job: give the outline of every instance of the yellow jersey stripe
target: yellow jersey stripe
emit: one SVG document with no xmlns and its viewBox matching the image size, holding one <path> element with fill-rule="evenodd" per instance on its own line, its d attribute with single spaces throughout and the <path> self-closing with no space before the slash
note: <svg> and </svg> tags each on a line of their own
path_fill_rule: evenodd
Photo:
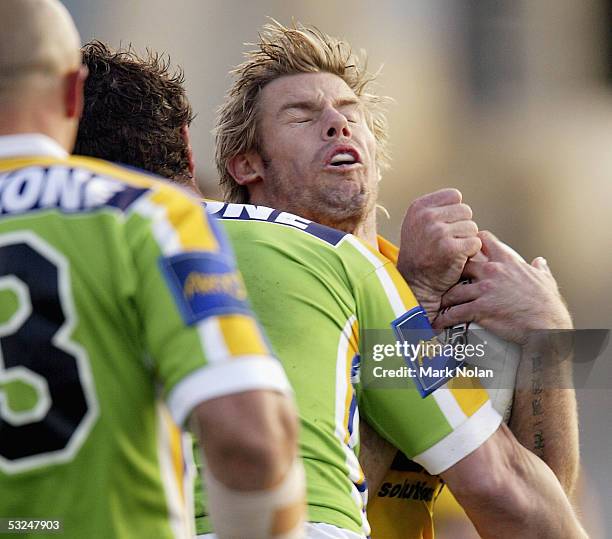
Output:
<svg viewBox="0 0 612 539">
<path fill-rule="evenodd" d="M 351 375 L 352 359 L 358 350 L 357 346 L 358 322 L 355 318 L 350 330 L 351 332 L 346 352 L 346 393 L 344 410 L 345 408 L 344 420 L 343 424 L 345 428 L 345 436 L 344 441 L 348 446 L 350 439 L 349 425 L 350 417 L 350 407 L 353 396 L 353 388 L 351 382 Z"/>
<path fill-rule="evenodd" d="M 212 252 L 218 252 L 220 248 L 214 234 L 205 219 L 205 211 L 203 207 L 201 212 L 193 212 L 193 201 L 187 197 L 177 197 L 175 191 L 172 191 L 173 196 L 167 196 L 170 190 L 162 188 L 152 194 L 149 198 L 154 204 L 164 207 L 166 211 L 167 220 L 175 230 L 179 238 L 181 245 L 184 250 L 202 250 Z"/>
<path fill-rule="evenodd" d="M 46 157 L 36 158 L 28 157 L 24 157 L 4 159 L 0 159 L 0 172 L 10 171 L 21 168 L 35 166 L 45 166 L 58 163 L 64 164 L 66 160 L 56 158 Z"/>
<path fill-rule="evenodd" d="M 172 463 L 182 502 L 186 503 L 185 497 L 186 495 L 185 483 L 184 460 L 182 441 L 182 434 L 180 429 L 173 422 L 169 416 L 167 420 L 171 421 L 170 434 L 170 443 L 172 454 Z"/>
<path fill-rule="evenodd" d="M 471 417 L 489 398 L 487 392 L 476 378 L 454 377 L 448 383 L 448 387 L 453 396 L 466 416 Z"/>
<path fill-rule="evenodd" d="M 232 315 L 222 315 L 217 318 L 220 330 L 224 340 L 230 357 L 249 355 L 258 355 L 263 356 L 271 354 L 264 340 L 257 324 L 253 318 L 245 315 L 237 314 Z"/>
</svg>

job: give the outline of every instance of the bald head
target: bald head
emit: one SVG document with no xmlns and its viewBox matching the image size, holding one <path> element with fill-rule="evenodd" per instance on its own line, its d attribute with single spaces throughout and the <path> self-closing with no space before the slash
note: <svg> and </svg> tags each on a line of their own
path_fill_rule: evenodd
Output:
<svg viewBox="0 0 612 539">
<path fill-rule="evenodd" d="M 80 38 L 70 15 L 64 6 L 57 0 L 0 0 L 0 92 L 5 92 L 20 86 L 29 79 L 53 78 L 77 69 L 80 63 Z"/>
<path fill-rule="evenodd" d="M 88 71 L 81 64 L 80 39 L 72 18 L 59 0 L 0 0 L 0 134 L 41 133 L 54 139 L 68 151 L 72 151 L 83 103 L 83 86 Z"/>
</svg>

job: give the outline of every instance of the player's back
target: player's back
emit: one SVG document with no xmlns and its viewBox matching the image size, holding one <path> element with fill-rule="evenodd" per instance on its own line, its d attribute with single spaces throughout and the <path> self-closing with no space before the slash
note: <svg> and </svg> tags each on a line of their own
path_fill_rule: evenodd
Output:
<svg viewBox="0 0 612 539">
<path fill-rule="evenodd" d="M 81 158 L 17 158 L 0 160 L 0 415 L 0 516 L 63 521 L 65 537 L 110 538 L 187 537 L 190 527 L 183 483 L 183 468 L 179 436 L 165 427 L 167 413 L 156 395 L 155 377 L 166 364 L 154 364 L 144 355 L 154 341 L 160 347 L 179 318 L 168 294 L 154 292 L 163 285 L 156 263 L 161 253 L 155 234 L 172 244 L 173 228 L 158 220 L 151 235 L 151 215 L 159 211 L 169 220 L 181 208 L 164 206 L 164 186 L 144 176 L 100 161 Z M 147 314 L 133 308 L 135 304 L 160 311 L 143 322 Z M 137 248 L 140 260 L 151 260 L 151 272 L 131 256 Z M 174 446 L 175 462 L 169 457 L 170 446 Z M 198 336 L 186 335 L 184 345 Z"/>
</svg>

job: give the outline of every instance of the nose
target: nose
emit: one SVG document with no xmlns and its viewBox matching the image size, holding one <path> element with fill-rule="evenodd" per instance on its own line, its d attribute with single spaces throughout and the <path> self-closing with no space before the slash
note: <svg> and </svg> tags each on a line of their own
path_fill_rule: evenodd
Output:
<svg viewBox="0 0 612 539">
<path fill-rule="evenodd" d="M 322 134 L 325 140 L 331 140 L 341 138 L 351 138 L 352 135 L 347 118 L 333 107 L 329 107 L 324 114 Z"/>
</svg>

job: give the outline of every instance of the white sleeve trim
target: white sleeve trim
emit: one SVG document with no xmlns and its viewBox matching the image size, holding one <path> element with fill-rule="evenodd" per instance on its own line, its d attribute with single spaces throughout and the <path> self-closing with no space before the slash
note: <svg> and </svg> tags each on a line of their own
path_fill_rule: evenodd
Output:
<svg viewBox="0 0 612 539">
<path fill-rule="evenodd" d="M 279 361 L 271 356 L 239 356 L 234 359 L 201 368 L 193 372 L 176 384 L 167 397 L 167 403 L 173 419 L 178 425 L 182 426 L 195 406 L 207 400 L 231 394 L 254 390 L 266 390 L 275 391 L 289 395 L 293 394 L 291 386 Z"/>
<path fill-rule="evenodd" d="M 474 451 L 484 443 L 499 427 L 502 421 L 502 417 L 493 407 L 490 401 L 488 401 L 463 423 L 435 445 L 411 459 L 424 467 L 431 475 L 437 475 L 443 472 Z"/>
</svg>

